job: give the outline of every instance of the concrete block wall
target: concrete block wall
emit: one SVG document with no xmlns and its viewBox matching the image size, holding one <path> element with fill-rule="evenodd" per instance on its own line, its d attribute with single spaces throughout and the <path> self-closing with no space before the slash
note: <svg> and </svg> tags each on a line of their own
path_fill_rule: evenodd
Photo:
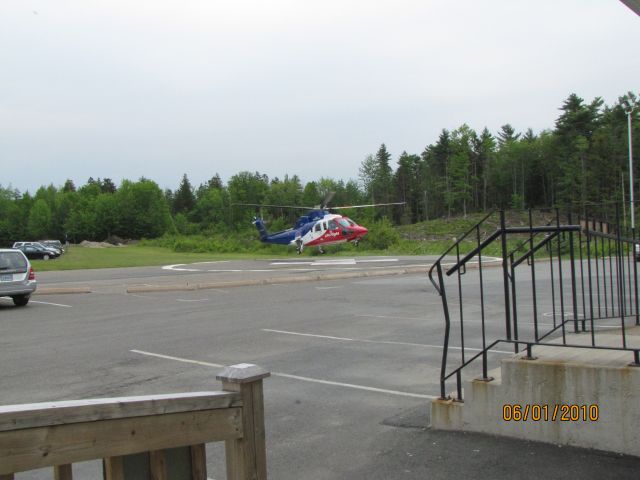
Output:
<svg viewBox="0 0 640 480">
<path fill-rule="evenodd" d="M 555 348 L 564 354 L 565 360 L 555 352 L 547 356 L 541 348 L 538 360 L 528 360 L 516 357 L 502 359 L 501 370 L 493 381 L 472 380 L 464 383 L 464 403 L 450 400 L 434 400 L 431 405 L 431 427 L 439 429 L 475 431 L 532 440 L 598 449 L 640 456 L 640 368 L 627 365 L 619 354 L 607 352 L 622 359 L 618 361 L 587 362 L 582 356 L 594 355 L 592 350 Z"/>
</svg>

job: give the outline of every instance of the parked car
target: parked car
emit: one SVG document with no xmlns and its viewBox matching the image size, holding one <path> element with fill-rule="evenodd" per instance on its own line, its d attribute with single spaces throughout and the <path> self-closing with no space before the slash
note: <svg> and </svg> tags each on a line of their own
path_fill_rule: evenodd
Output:
<svg viewBox="0 0 640 480">
<path fill-rule="evenodd" d="M 6 296 L 11 297 L 16 306 L 25 306 L 29 301 L 31 294 L 37 290 L 37 283 L 34 271 L 28 259 L 20 250 L 12 249 L 0 249 L 0 296 Z"/>
<path fill-rule="evenodd" d="M 47 249 L 41 246 L 34 244 L 29 244 L 25 245 L 21 245 L 14 248 L 19 250 L 29 259 L 41 259 L 48 260 L 52 258 L 57 258 L 60 254 L 58 251 Z"/>
<path fill-rule="evenodd" d="M 50 255 L 55 257 L 59 256 L 63 253 L 62 250 L 51 246 L 46 246 L 39 242 L 16 242 L 13 244 L 13 248 L 17 248 L 25 246 L 35 246 L 42 249 L 50 251 L 54 255 Z"/>
<path fill-rule="evenodd" d="M 49 247 L 57 249 L 61 251 L 61 253 L 65 253 L 65 249 L 61 241 L 57 240 L 41 240 L 37 243 L 42 243 L 45 247 Z"/>
</svg>

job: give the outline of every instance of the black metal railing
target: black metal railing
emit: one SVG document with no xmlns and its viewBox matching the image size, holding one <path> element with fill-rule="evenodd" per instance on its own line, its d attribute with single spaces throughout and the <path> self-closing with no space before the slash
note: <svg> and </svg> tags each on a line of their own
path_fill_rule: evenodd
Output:
<svg viewBox="0 0 640 480">
<path fill-rule="evenodd" d="M 640 366 L 640 337 L 629 335 L 628 328 L 640 324 L 637 258 L 640 258 L 635 231 L 623 225 L 619 205 L 610 204 L 584 206 L 572 211 L 562 212 L 558 209 L 529 211 L 527 224 L 509 225 L 504 211 L 490 213 L 460 237 L 432 266 L 428 275 L 442 302 L 445 323 L 444 342 L 440 377 L 441 397 L 446 399 L 446 381 L 456 376 L 457 400 L 462 400 L 462 373 L 481 358 L 482 379 L 489 379 L 489 356 L 510 353 L 494 349 L 501 344 L 511 344 L 514 354 L 525 350 L 530 359 L 535 345 L 630 351 L 630 365 Z M 456 295 L 446 296 L 451 283 L 455 283 Z M 454 348 L 460 351 L 458 359 L 449 353 Z M 528 274 L 522 275 L 522 266 L 528 266 Z M 475 266 L 473 275 L 467 269 Z"/>
</svg>

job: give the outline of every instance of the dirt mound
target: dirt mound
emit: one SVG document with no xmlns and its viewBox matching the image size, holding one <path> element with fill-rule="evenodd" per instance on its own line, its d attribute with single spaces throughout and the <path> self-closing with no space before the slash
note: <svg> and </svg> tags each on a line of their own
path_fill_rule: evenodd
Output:
<svg viewBox="0 0 640 480">
<path fill-rule="evenodd" d="M 125 245 L 120 244 L 116 245 L 106 242 L 96 242 L 84 240 L 79 245 L 83 247 L 92 248 L 102 248 L 121 247 Z"/>
</svg>

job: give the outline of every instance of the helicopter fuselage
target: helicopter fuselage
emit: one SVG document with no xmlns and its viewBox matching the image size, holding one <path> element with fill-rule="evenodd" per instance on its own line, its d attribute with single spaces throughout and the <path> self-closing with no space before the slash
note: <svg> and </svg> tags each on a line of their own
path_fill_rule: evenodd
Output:
<svg viewBox="0 0 640 480">
<path fill-rule="evenodd" d="M 321 210 L 314 210 L 299 218 L 293 228 L 275 233 L 269 234 L 266 230 L 263 221 L 257 218 L 254 222 L 260 233 L 261 242 L 285 245 L 295 245 L 299 254 L 304 247 L 311 246 L 320 247 L 349 242 L 357 243 L 369 232 L 366 228 L 358 225 L 347 217 Z"/>
</svg>

